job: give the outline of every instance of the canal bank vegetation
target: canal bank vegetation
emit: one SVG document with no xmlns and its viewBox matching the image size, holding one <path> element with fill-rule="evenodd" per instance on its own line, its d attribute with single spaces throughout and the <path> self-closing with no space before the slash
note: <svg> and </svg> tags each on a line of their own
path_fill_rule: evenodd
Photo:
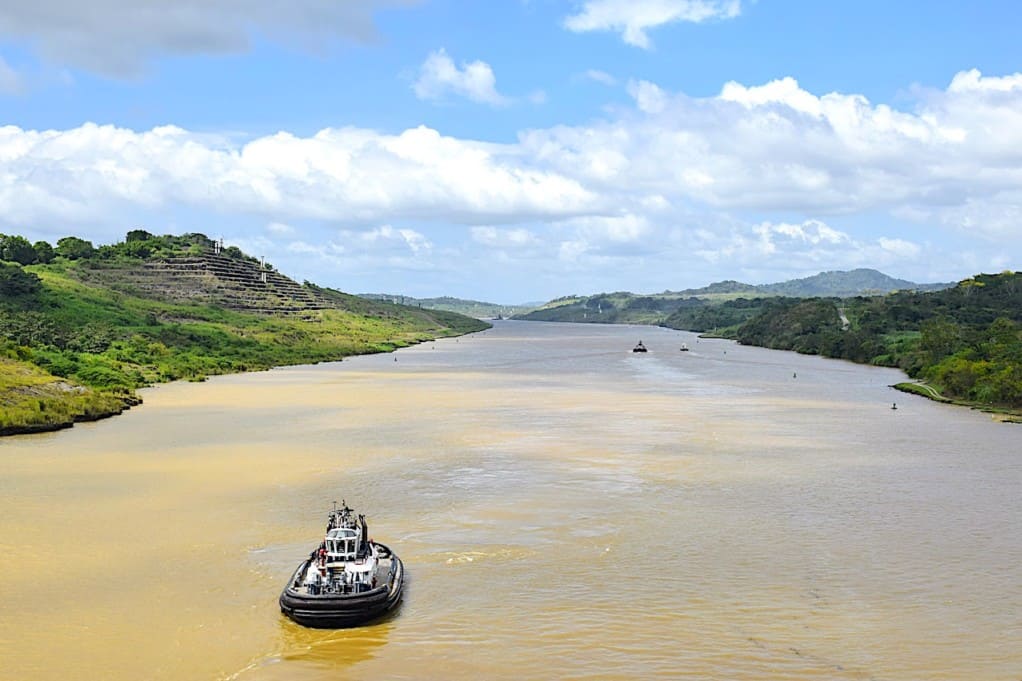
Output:
<svg viewBox="0 0 1022 681">
<path fill-rule="evenodd" d="M 66 237 L 53 245 L 0 234 L 0 434 L 48 430 L 117 413 L 139 402 L 135 389 L 177 379 L 201 381 L 207 376 L 334 360 L 354 355 L 389 351 L 431 339 L 474 332 L 487 328 L 486 322 L 449 312 L 371 301 L 306 282 L 300 285 L 276 272 L 271 266 L 232 247 L 224 248 L 200 234 L 157 236 L 136 229 L 121 243 L 98 247 L 79 237 Z"/>
<path fill-rule="evenodd" d="M 997 275 L 981 274 L 938 292 L 901 291 L 882 296 L 846 298 L 796 298 L 782 297 L 733 300 L 700 309 L 679 310 L 666 321 L 665 326 L 725 336 L 747 344 L 900 368 L 916 381 L 897 386 L 909 392 L 997 412 L 1022 415 L 1022 272 L 1005 272 Z"/>
</svg>

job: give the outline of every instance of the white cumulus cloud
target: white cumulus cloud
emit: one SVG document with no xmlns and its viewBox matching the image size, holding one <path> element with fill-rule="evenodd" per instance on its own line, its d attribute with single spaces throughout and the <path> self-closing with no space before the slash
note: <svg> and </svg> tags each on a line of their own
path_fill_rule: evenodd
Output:
<svg viewBox="0 0 1022 681">
<path fill-rule="evenodd" d="M 365 223 L 407 217 L 477 223 L 481 220 L 518 220 L 526 216 L 563 217 L 589 212 L 603 200 L 576 181 L 521 158 L 516 148 L 445 137 L 422 126 L 392 136 L 357 128 L 325 129 L 308 138 L 283 132 L 238 144 L 169 126 L 141 132 L 116 127 L 88 124 L 65 131 L 31 131 L 12 126 L 0 127 L 0 213 L 9 221 L 104 220 L 124 207 L 187 206 L 220 212 L 264 215 L 274 221 L 309 218 Z"/>
<path fill-rule="evenodd" d="M 630 197 L 664 196 L 670 203 L 693 202 L 720 209 L 795 211 L 807 216 L 882 211 L 968 226 L 976 234 L 994 238 L 1008 234 L 1019 203 L 1018 187 L 1022 186 L 1022 81 L 1012 76 L 995 78 L 990 85 L 982 75 L 955 76 L 959 85 L 923 97 L 914 110 L 900 111 L 857 94 L 830 93 L 819 95 L 803 90 L 794 79 L 786 78 L 753 87 L 729 82 L 718 96 L 696 99 L 649 84 L 632 84 L 637 111 L 584 126 L 565 126 L 522 133 L 521 142 L 528 155 L 596 190 L 611 192 L 626 186 Z"/>
<path fill-rule="evenodd" d="M 16 126 L 0 127 L 0 231 L 11 233 L 28 224 L 50 232 L 67 225 L 115 225 L 118 238 L 129 216 L 187 210 L 194 216 L 254 223 L 260 234 L 292 244 L 289 253 L 311 244 L 332 268 L 388 263 L 415 268 L 434 267 L 486 248 L 519 259 L 546 259 L 545 267 L 557 273 L 562 263 L 624 277 L 626 262 L 662 261 L 667 268 L 716 262 L 801 273 L 938 257 L 927 232 L 940 230 L 970 245 L 972 259 L 1022 259 L 1022 74 L 991 76 L 964 70 L 944 90 L 922 91 L 900 111 L 856 93 L 813 93 L 789 77 L 758 84 L 725 83 L 717 95 L 695 98 L 644 80 L 629 84 L 634 103 L 582 124 L 525 130 L 513 142 L 497 144 L 453 137 L 423 126 L 390 134 L 356 127 L 328 128 L 307 136 L 284 132 L 243 141 L 166 126 L 141 131 L 89 124 L 65 130 L 26 130 Z M 331 230 L 329 249 L 308 236 L 318 230 Z M 949 254 L 964 263 L 965 249 Z"/>
<path fill-rule="evenodd" d="M 676 22 L 700 23 L 712 19 L 727 19 L 737 17 L 741 11 L 741 0 L 586 0 L 579 12 L 566 18 L 564 22 L 566 28 L 575 32 L 600 31 L 620 31 L 625 43 L 642 48 L 649 48 L 651 43 L 647 33 L 649 29 Z"/>
<path fill-rule="evenodd" d="M 414 91 L 420 99 L 439 100 L 449 95 L 455 95 L 465 97 L 473 101 L 498 106 L 508 105 L 508 99 L 496 91 L 496 79 L 492 69 L 486 62 L 476 61 L 457 66 L 445 50 L 441 49 L 430 54 L 420 68 L 419 76 L 413 86 Z"/>
<path fill-rule="evenodd" d="M 345 250 L 354 246 L 356 250 L 363 251 L 383 252 L 406 251 L 415 254 L 428 251 L 432 248 L 432 244 L 426 236 L 415 230 L 404 228 L 395 228 L 389 225 L 384 225 L 379 227 L 365 231 L 354 231 L 346 230 L 341 232 L 339 246 Z M 347 247 L 343 244 L 352 244 Z"/>
<path fill-rule="evenodd" d="M 645 113 L 652 114 L 656 114 L 662 112 L 666 106 L 667 98 L 664 91 L 660 87 L 653 83 L 644 80 L 630 82 L 628 86 L 628 92 L 634 99 L 639 110 Z"/>
<path fill-rule="evenodd" d="M 800 223 L 782 222 L 762 222 L 751 226 L 737 225 L 725 231 L 700 233 L 695 251 L 700 258 L 712 263 L 727 263 L 736 269 L 751 270 L 763 269 L 787 272 L 786 276 L 814 273 L 823 269 L 852 269 L 860 267 L 881 267 L 893 264 L 905 265 L 905 261 L 917 257 L 923 250 L 921 246 L 905 239 L 894 237 L 880 237 L 876 239 L 858 239 L 819 220 L 810 219 Z"/>
</svg>

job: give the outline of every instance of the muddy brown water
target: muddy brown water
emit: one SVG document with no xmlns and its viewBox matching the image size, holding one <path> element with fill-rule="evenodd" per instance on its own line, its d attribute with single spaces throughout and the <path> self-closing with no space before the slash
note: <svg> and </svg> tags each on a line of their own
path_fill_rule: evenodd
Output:
<svg viewBox="0 0 1022 681">
<path fill-rule="evenodd" d="M 900 372 L 748 347 L 664 329 L 502 322 L 489 331 L 378 356 L 158 387 L 145 391 L 145 405 L 120 417 L 61 432 L 0 440 L 0 680 L 365 679 L 775 679 L 1008 680 L 1022 677 L 1022 427 L 996 423 L 987 415 L 899 394 L 888 387 L 903 378 Z M 306 630 L 280 617 L 275 600 L 294 567 L 319 539 L 332 501 L 343 499 L 368 516 L 371 533 L 401 554 L 410 575 L 404 602 L 394 615 L 369 627 L 343 631 Z M 651 351 L 643 356 L 629 351 L 640 338 Z"/>
</svg>

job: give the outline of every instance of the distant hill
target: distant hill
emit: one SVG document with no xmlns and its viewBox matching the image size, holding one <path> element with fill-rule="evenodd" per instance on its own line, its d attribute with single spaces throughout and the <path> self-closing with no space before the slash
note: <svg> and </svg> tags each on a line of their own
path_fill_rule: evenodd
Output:
<svg viewBox="0 0 1022 681">
<path fill-rule="evenodd" d="M 872 269 L 857 269 L 850 271 L 838 271 L 824 272 L 810 277 L 771 284 L 753 285 L 731 280 L 716 282 L 701 288 L 642 295 L 625 292 L 595 294 L 591 296 L 569 296 L 553 300 L 528 313 L 518 314 L 515 318 L 539 321 L 560 321 L 606 323 L 659 324 L 681 311 L 704 307 L 740 298 L 755 298 L 779 296 L 796 297 L 849 297 L 883 295 L 898 290 L 919 291 L 933 291 L 952 287 L 954 283 L 938 284 L 921 284 L 894 278 Z"/>
<path fill-rule="evenodd" d="M 795 297 L 847 297 L 881 295 L 895 291 L 932 291 L 953 287 L 955 282 L 938 284 L 919 284 L 906 280 L 893 278 L 876 270 L 861 268 L 849 271 L 833 271 L 823 272 L 809 277 L 755 287 L 760 292 Z"/>
<path fill-rule="evenodd" d="M 363 298 L 428 309 L 449 311 L 481 319 L 506 318 L 514 315 L 527 313 L 536 305 L 503 305 L 495 303 L 463 299 L 448 296 L 432 298 L 417 298 L 396 294 L 374 293 L 357 294 Z"/>
</svg>

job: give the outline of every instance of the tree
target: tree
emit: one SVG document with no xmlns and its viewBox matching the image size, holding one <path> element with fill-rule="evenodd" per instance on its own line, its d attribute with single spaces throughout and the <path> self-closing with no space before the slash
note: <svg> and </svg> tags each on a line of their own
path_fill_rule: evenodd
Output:
<svg viewBox="0 0 1022 681">
<path fill-rule="evenodd" d="M 59 239 L 55 251 L 57 255 L 73 260 L 83 258 L 90 258 L 95 252 L 95 248 L 91 242 L 77 237 L 70 236 Z"/>
<path fill-rule="evenodd" d="M 118 249 L 125 255 L 132 257 L 143 259 L 149 258 L 152 253 L 152 249 L 147 240 L 137 240 L 129 240 L 124 243 L 122 247 Z"/>
<path fill-rule="evenodd" d="M 139 229 L 128 231 L 125 240 L 126 242 L 139 241 L 147 241 L 153 239 L 154 235 L 145 230 Z"/>
<path fill-rule="evenodd" d="M 930 355 L 930 363 L 937 364 L 943 359 L 955 353 L 961 345 L 962 337 L 962 330 L 955 322 L 945 318 L 935 318 L 923 322 L 920 327 L 921 335 L 920 347 Z"/>
<path fill-rule="evenodd" d="M 0 259 L 25 265 L 34 263 L 37 258 L 36 252 L 32 245 L 28 240 L 21 236 L 13 235 L 15 236 L 4 236 L 0 237 Z"/>
<path fill-rule="evenodd" d="M 36 253 L 36 262 L 44 264 L 51 262 L 54 258 L 56 254 L 52 246 L 47 241 L 37 241 L 33 246 Z"/>
<path fill-rule="evenodd" d="M 24 271 L 19 265 L 0 263 L 0 296 L 16 296 L 34 293 L 41 287 L 40 280 L 35 274 Z"/>
</svg>

